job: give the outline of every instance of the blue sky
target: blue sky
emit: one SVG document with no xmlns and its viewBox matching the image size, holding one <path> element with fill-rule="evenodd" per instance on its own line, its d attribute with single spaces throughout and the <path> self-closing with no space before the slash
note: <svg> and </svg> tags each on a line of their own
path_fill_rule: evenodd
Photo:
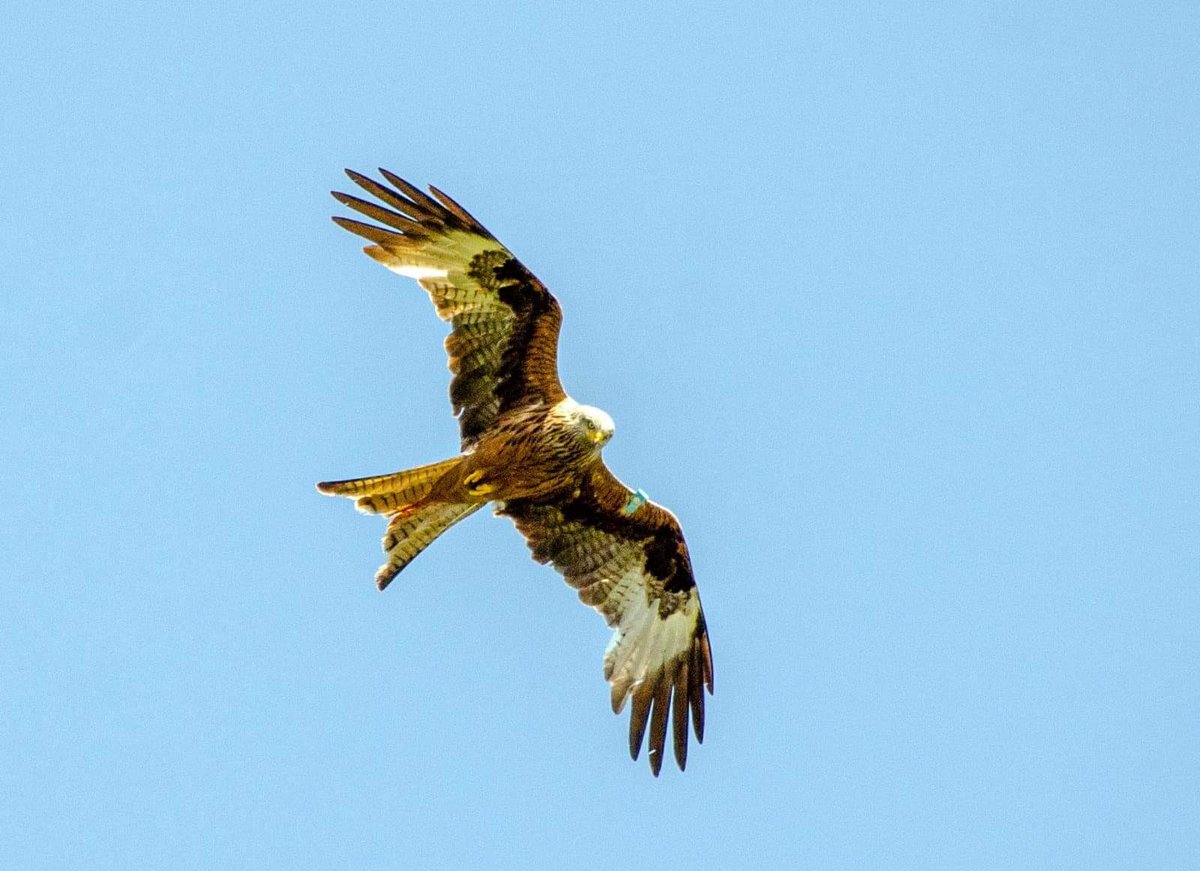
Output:
<svg viewBox="0 0 1200 871">
<path fill-rule="evenodd" d="M 1200 680 L 1200 295 L 1200 15 L 1193 4 L 586 4 L 119 4 L 25 4 L 0 35 L 1 293 L 0 723 L 0 866 L 24 869 L 542 867 L 729 867 L 886 869 L 1185 868 L 1200 854 Z M 619 429 L 605 456 L 620 476 L 677 512 L 687 533 L 712 632 L 717 677 L 705 744 L 657 780 L 625 754 L 625 719 L 610 715 L 599 663 L 609 632 L 551 570 L 535 565 L 509 523 L 479 513 L 438 541 L 383 595 L 372 587 L 381 523 L 312 490 L 313 481 L 397 470 L 455 452 L 440 324 L 419 288 L 378 268 L 329 220 L 342 169 L 382 166 L 446 190 L 473 212 L 555 291 L 566 312 L 560 367 L 572 395 L 610 411 Z"/>
</svg>

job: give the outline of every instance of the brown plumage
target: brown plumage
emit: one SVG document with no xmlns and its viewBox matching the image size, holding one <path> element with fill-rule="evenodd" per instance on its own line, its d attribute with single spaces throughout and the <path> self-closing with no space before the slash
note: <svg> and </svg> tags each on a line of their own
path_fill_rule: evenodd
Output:
<svg viewBox="0 0 1200 871">
<path fill-rule="evenodd" d="M 649 761 L 655 776 L 660 771 L 669 724 L 678 767 L 686 765 L 689 718 L 698 741 L 704 740 L 704 691 L 713 692 L 713 671 L 708 635 L 686 545 L 677 520 L 669 511 L 622 484 L 605 466 L 600 451 L 613 434 L 612 421 L 603 411 L 574 402 L 563 390 L 557 374 L 557 342 L 563 314 L 555 297 L 468 212 L 433 186 L 430 195 L 382 169 L 389 186 L 348 170 L 351 179 L 385 206 L 335 191 L 337 200 L 376 224 L 335 216 L 337 224 L 371 242 L 364 252 L 393 271 L 416 279 L 430 295 L 439 316 L 452 324 L 445 344 L 452 376 L 449 396 L 459 420 L 462 452 L 459 457 L 393 474 L 316 485 L 321 492 L 354 498 L 360 510 L 389 517 L 383 543 L 388 559 L 375 576 L 380 590 L 440 534 L 490 501 L 498 515 L 510 516 L 540 563 L 550 562 L 615 631 L 603 662 L 615 713 L 631 698 L 630 753 L 636 759 L 649 728 Z"/>
</svg>

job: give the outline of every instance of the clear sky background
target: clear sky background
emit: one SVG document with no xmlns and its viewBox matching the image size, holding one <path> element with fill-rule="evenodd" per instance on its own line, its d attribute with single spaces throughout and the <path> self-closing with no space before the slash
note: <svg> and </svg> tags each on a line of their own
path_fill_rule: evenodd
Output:
<svg viewBox="0 0 1200 871">
<path fill-rule="evenodd" d="M 21 4 L 0 33 L 0 282 L 0 723 L 0 867 L 18 869 L 635 868 L 1009 869 L 1194 868 L 1200 851 L 1200 53 L 1200 14 L 1193 3 L 703 4 L 65 3 Z M 383 595 L 372 587 L 383 523 L 313 491 L 315 480 L 388 472 L 455 453 L 440 323 L 417 285 L 383 271 L 329 220 L 342 169 L 382 166 L 450 191 L 551 286 L 566 310 L 560 367 L 568 390 L 616 418 L 609 465 L 682 518 L 709 617 L 717 670 L 705 744 L 657 780 L 626 755 L 626 718 L 610 715 L 599 660 L 610 633 L 550 569 L 535 565 L 509 522 L 479 513 L 438 541 Z"/>
</svg>

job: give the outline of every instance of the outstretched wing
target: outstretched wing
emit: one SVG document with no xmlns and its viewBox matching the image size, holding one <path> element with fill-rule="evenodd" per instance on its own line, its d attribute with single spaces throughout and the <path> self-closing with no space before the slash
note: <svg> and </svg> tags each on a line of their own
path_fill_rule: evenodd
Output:
<svg viewBox="0 0 1200 871">
<path fill-rule="evenodd" d="M 538 562 L 552 562 L 585 603 L 599 610 L 615 631 L 604 657 L 604 675 L 611 684 L 612 709 L 618 714 L 631 696 L 633 701 L 630 725 L 630 753 L 637 759 L 649 723 L 649 762 L 656 777 L 661 767 L 668 721 L 673 720 L 674 755 L 681 770 L 686 764 L 689 713 L 698 742 L 703 740 L 705 687 L 712 694 L 713 670 L 707 629 L 686 546 L 677 520 L 669 511 L 627 488 L 599 461 L 572 499 L 561 501 L 512 500 L 499 506 L 496 513 L 511 516 Z"/>
<path fill-rule="evenodd" d="M 379 170 L 392 188 L 348 169 L 349 178 L 389 208 L 344 193 L 332 192 L 339 202 L 384 226 L 336 216 L 334 222 L 371 242 L 363 251 L 396 273 L 416 279 L 429 294 L 440 317 L 453 325 L 445 343 L 452 377 L 450 395 L 455 414 L 459 416 L 462 444 L 464 451 L 507 409 L 541 403 L 553 405 L 566 396 L 557 375 L 557 344 L 562 312 L 555 298 L 501 243 L 450 197 L 431 186 L 432 197 L 386 170 Z"/>
</svg>

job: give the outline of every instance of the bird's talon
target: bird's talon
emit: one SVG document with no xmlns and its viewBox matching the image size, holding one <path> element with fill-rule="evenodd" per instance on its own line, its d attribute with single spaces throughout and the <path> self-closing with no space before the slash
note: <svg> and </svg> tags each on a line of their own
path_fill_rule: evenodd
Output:
<svg viewBox="0 0 1200 871">
<path fill-rule="evenodd" d="M 495 489 L 494 485 L 483 481 L 485 476 L 485 472 L 481 470 L 477 470 L 467 475 L 463 482 L 469 494 L 475 496 L 484 495 L 491 492 Z"/>
</svg>

